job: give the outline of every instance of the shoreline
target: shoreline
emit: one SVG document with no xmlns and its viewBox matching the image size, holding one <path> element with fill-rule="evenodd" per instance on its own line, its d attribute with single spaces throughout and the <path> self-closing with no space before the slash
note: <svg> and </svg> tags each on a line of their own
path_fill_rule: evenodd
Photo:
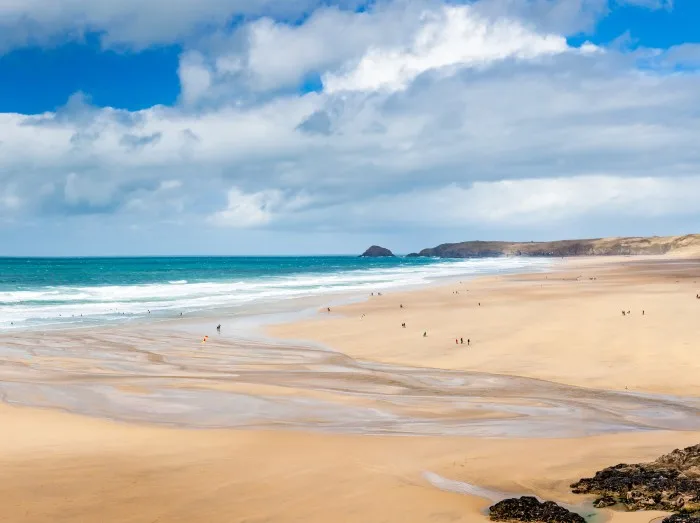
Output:
<svg viewBox="0 0 700 523">
<path fill-rule="evenodd" d="M 68 401 L 69 409 L 96 408 L 91 417 L 58 411 L 0 404 L 0 502 L 4 517 L 23 522 L 250 523 L 252 521 L 324 523 L 328 521 L 489 521 L 483 512 L 490 502 L 477 496 L 440 490 L 425 474 L 433 474 L 466 488 L 466 484 L 492 490 L 528 495 L 579 506 L 592 498 L 571 494 L 568 484 L 618 462 L 653 461 L 658 455 L 700 442 L 700 425 L 673 425 L 686 419 L 700 422 L 700 393 L 687 383 L 694 361 L 676 362 L 671 373 L 656 361 L 647 361 L 629 378 L 640 390 L 606 390 L 596 384 L 615 384 L 620 373 L 629 373 L 637 367 L 626 348 L 635 331 L 659 330 L 648 343 L 637 346 L 638 358 L 648 359 L 656 342 L 666 358 L 687 356 L 682 342 L 696 336 L 691 320 L 700 302 L 686 301 L 697 262 L 634 260 L 620 262 L 583 261 L 548 273 L 513 274 L 388 294 L 333 308 L 331 314 L 265 328 L 276 340 L 236 340 L 223 337 L 201 345 L 191 332 L 159 324 L 151 328 L 66 333 L 17 341 L 15 352 L 5 350 L 0 395 L 5 403 L 11 394 L 32 394 L 36 401 Z M 229 421 L 233 413 L 247 415 L 236 428 L 195 428 L 147 424 L 147 419 L 118 423 L 100 416 L 100 408 L 142 409 L 161 420 L 184 415 Z M 598 340 L 613 364 L 612 372 L 600 372 L 594 363 L 602 352 L 575 354 L 590 327 L 589 316 L 600 322 Z M 450 325 L 469 327 L 495 338 L 477 335 L 468 350 L 454 346 Z M 646 523 L 662 514 L 601 511 L 607 522 Z M 606 310 L 622 300 L 652 303 L 644 317 Z M 313 332 L 317 345 L 298 345 L 279 334 L 295 334 L 301 339 Z M 397 311 L 411 313 L 411 331 L 396 327 Z M 413 321 L 435 322 L 426 341 Z M 528 325 L 533 322 L 550 335 L 536 338 L 534 345 Z M 665 398 L 647 394 L 684 390 L 686 398 Z M 491 373 L 489 367 L 501 361 L 511 373 Z M 30 361 L 18 358 L 8 366 L 7 354 L 32 354 Z M 536 374 L 557 374 L 560 380 L 540 381 Z M 556 346 L 559 335 L 572 339 L 563 349 Z M 513 346 L 509 337 L 517 335 L 524 342 Z M 275 423 L 261 428 L 258 420 L 270 419 Z M 614 334 L 624 326 L 621 344 Z"/>
<path fill-rule="evenodd" d="M 266 314 L 269 310 L 293 316 L 302 310 L 329 302 L 345 303 L 361 299 L 370 291 L 415 289 L 454 279 L 473 277 L 483 273 L 485 263 L 487 272 L 525 272 L 551 260 L 535 258 L 523 260 L 510 259 L 516 266 L 488 267 L 489 263 L 506 260 L 498 258 L 486 258 L 466 260 L 435 260 L 415 265 L 366 265 L 348 269 L 339 268 L 334 272 L 303 272 L 277 275 L 270 280 L 240 277 L 227 280 L 155 282 L 141 285 L 127 284 L 120 286 L 122 290 L 151 286 L 178 289 L 177 284 L 193 287 L 204 285 L 232 287 L 231 291 L 223 293 L 221 288 L 210 290 L 212 296 L 220 301 L 225 296 L 242 292 L 238 302 L 230 301 L 216 305 L 200 305 L 194 307 L 185 300 L 179 308 L 170 303 L 165 307 L 143 301 L 141 311 L 124 314 L 116 309 L 103 310 L 98 314 L 88 314 L 83 318 L 79 311 L 63 311 L 64 315 L 46 317 L 43 323 L 27 325 L 4 325 L 0 330 L 0 334 L 18 334 L 40 330 L 51 331 L 121 327 L 128 328 L 167 322 L 177 322 L 185 318 L 204 321 L 208 318 L 237 317 L 249 318 Z M 266 295 L 286 285 L 293 294 Z M 300 282 L 305 280 L 316 281 L 317 288 L 308 289 Z M 189 290 L 195 294 L 180 297 L 191 299 L 204 297 L 201 291 Z M 345 284 L 339 285 L 333 279 L 334 275 L 340 275 L 346 279 Z M 394 271 L 393 277 L 403 278 L 398 284 L 389 279 L 387 271 Z M 167 300 L 168 296 L 152 295 L 153 300 Z M 259 294 L 251 294 L 250 285 L 258 288 Z M 102 287 L 93 285 L 87 287 L 95 291 Z M 127 297 L 124 305 L 134 305 Z M 40 287 L 35 292 L 45 292 L 46 288 Z M 85 290 L 79 287 L 67 291 Z M 99 306 L 101 302 L 95 301 L 92 305 Z M 31 288 L 21 292 L 32 292 Z M 71 305 L 68 301 L 61 306 Z M 462 266 L 466 263 L 475 266 Z M 17 300 L 13 295 L 10 301 Z"/>
</svg>

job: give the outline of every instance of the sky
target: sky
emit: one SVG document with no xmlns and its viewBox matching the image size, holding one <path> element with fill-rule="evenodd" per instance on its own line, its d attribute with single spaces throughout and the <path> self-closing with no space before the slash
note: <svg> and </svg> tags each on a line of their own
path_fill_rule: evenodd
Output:
<svg viewBox="0 0 700 523">
<path fill-rule="evenodd" d="M 377 243 L 402 254 L 441 243 L 476 239 L 533 240 L 632 235 L 674 235 L 700 231 L 700 3 L 696 0 L 91 0 L 0 0 L 0 255 L 353 254 Z"/>
</svg>

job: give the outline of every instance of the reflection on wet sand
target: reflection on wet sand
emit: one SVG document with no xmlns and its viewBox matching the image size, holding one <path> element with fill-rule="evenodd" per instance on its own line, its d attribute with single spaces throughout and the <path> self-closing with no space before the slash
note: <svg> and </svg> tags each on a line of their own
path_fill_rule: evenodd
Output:
<svg viewBox="0 0 700 523">
<path fill-rule="evenodd" d="M 305 429 L 345 433 L 526 437 L 530 436 L 573 437 L 612 432 L 648 430 L 700 430 L 700 398 L 681 397 L 592 390 L 531 379 L 480 373 L 395 366 L 357 361 L 345 355 L 320 348 L 266 342 L 213 338 L 202 344 L 190 333 L 161 328 L 118 328 L 84 331 L 31 333 L 0 339 L 0 399 L 10 403 L 63 409 L 74 412 L 120 420 L 173 424 L 190 427 L 275 428 Z"/>
</svg>

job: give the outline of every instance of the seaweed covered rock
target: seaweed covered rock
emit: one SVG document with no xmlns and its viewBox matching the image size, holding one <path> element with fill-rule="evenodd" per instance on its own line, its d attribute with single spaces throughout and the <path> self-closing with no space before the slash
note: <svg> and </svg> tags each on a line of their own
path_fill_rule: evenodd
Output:
<svg viewBox="0 0 700 523">
<path fill-rule="evenodd" d="M 700 512 L 700 444 L 686 449 L 676 450 L 650 463 L 638 464 L 620 464 L 597 472 L 593 478 L 585 478 L 571 485 L 573 492 L 580 494 L 595 494 L 600 497 L 593 503 L 597 507 L 604 507 L 619 503 L 624 505 L 629 511 L 650 510 Z"/>
<path fill-rule="evenodd" d="M 661 523 L 700 523 L 700 513 L 689 513 L 685 512 L 681 513 L 675 514 L 664 519 Z"/>
<path fill-rule="evenodd" d="M 491 521 L 508 522 L 558 523 L 586 523 L 583 517 L 564 508 L 551 501 L 541 502 L 534 497 L 528 496 L 523 497 L 507 499 L 495 504 L 489 508 L 489 513 Z"/>
</svg>

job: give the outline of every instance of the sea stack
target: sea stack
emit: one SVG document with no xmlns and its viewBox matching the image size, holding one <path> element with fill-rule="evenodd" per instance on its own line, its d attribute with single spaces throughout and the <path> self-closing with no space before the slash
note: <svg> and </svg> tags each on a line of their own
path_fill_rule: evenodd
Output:
<svg viewBox="0 0 700 523">
<path fill-rule="evenodd" d="M 380 246 L 373 245 L 364 252 L 360 257 L 394 257 L 394 254 L 390 250 Z"/>
</svg>

